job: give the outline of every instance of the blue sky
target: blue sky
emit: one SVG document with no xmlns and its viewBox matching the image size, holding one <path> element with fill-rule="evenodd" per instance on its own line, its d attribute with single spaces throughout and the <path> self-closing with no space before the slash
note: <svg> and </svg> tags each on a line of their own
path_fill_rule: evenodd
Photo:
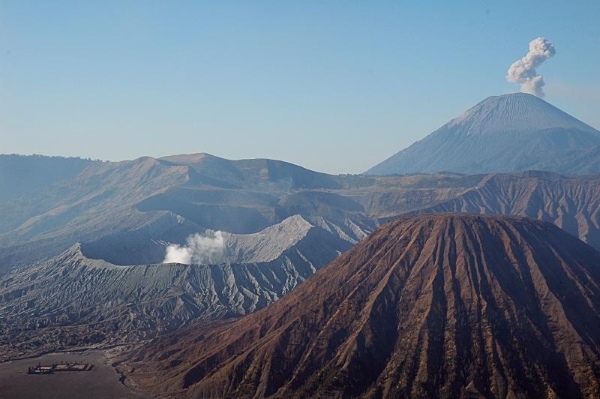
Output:
<svg viewBox="0 0 600 399">
<path fill-rule="evenodd" d="M 554 43 L 557 54 L 538 69 L 546 82 L 547 101 L 600 130 L 600 1 L 590 1 L 390 1 L 104 1 L 92 2 L 0 0 L 0 153 L 43 154 L 119 160 L 184 153 L 204 152 L 230 159 L 273 157 L 328 173 L 360 173 L 426 135 L 486 97 L 518 91 L 518 85 L 505 82 L 507 67 L 527 53 L 529 41 L 542 35 Z"/>
</svg>

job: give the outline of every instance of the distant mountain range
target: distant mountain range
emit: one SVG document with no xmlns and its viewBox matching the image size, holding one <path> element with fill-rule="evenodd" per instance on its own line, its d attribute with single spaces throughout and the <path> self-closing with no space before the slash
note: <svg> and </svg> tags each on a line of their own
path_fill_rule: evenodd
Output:
<svg viewBox="0 0 600 399">
<path fill-rule="evenodd" d="M 461 197 L 466 203 L 451 209 L 457 211 L 524 215 L 554 222 L 599 249 L 600 220 L 594 208 L 598 203 L 598 177 L 565 177 L 553 174 L 477 175 L 442 174 L 405 176 L 335 176 L 311 171 L 285 162 L 269 160 L 253 160 L 231 161 L 205 154 L 167 157 L 163 159 L 145 158 L 115 163 L 40 157 L 19 157 L 16 168 L 1 160 L 15 156 L 0 156 L 0 175 L 28 176 L 31 181 L 40 181 L 49 171 L 62 170 L 43 184 L 25 184 L 12 190 L 0 207 L 0 274 L 16 266 L 30 264 L 38 260 L 55 256 L 80 241 L 91 252 L 116 265 L 150 264 L 162 262 L 167 243 L 183 244 L 189 235 L 208 230 L 242 234 L 255 233 L 295 215 L 300 215 L 312 223 L 337 225 L 349 239 L 357 242 L 382 222 L 406 213 L 449 208 L 442 204 Z M 491 199 L 477 203 L 477 191 Z M 491 182 L 503 179 L 505 183 L 492 187 Z M 532 195 L 522 195 L 526 184 Z M 564 196 L 560 191 L 570 186 Z"/>
<path fill-rule="evenodd" d="M 551 224 L 524 218 L 442 214 L 407 217 L 388 223 L 272 306 L 231 323 L 196 325 L 153 342 L 124 356 L 119 367 L 127 373 L 126 382 L 166 396 L 240 398 L 302 398 L 306 397 L 377 398 L 425 397 L 436 398 L 592 398 L 600 396 L 599 374 L 600 338 L 600 253 Z"/>
<path fill-rule="evenodd" d="M 497 172 L 513 172 L 529 170 L 541 170 L 571 175 L 576 174 L 580 175 L 600 172 L 600 132 L 539 98 L 524 92 L 487 98 L 426 137 L 368 170 L 366 174 L 377 175 L 452 172 L 474 174 Z"/>
<path fill-rule="evenodd" d="M 70 346 L 94 341 L 94 345 L 134 342 L 189 324 L 196 319 L 212 320 L 238 316 L 260 308 L 276 300 L 387 221 L 407 214 L 459 212 L 526 216 L 553 223 L 600 250 L 600 176 L 568 177 L 546 172 L 507 174 L 464 175 L 447 173 L 403 176 L 335 176 L 322 174 L 279 161 L 265 160 L 231 161 L 204 154 L 144 159 L 116 163 L 90 161 L 78 174 L 71 170 L 50 183 L 33 187 L 0 205 L 0 305 L 7 337 L 0 337 L 0 348 L 11 353 L 4 344 L 12 342 L 12 354 L 61 348 L 68 341 L 56 331 L 69 331 Z M 197 265 L 162 265 L 169 245 L 184 245 L 193 234 L 210 235 L 219 230 L 224 244 L 219 256 L 199 257 Z M 22 157 L 21 165 L 33 160 L 32 172 L 38 162 L 72 162 L 58 158 Z M 102 335 L 94 335 L 83 326 L 90 324 Z"/>
</svg>

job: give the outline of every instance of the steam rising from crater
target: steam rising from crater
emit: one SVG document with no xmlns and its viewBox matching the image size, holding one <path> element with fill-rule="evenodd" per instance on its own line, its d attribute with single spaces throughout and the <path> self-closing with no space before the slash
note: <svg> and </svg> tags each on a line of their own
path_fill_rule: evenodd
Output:
<svg viewBox="0 0 600 399">
<path fill-rule="evenodd" d="M 167 245 L 165 258 L 163 263 L 199 264 L 208 264 L 219 263 L 222 257 L 224 245 L 224 239 L 221 231 L 217 231 L 213 233 L 205 235 L 196 234 L 189 236 L 186 240 L 186 245 L 182 246 L 175 244 Z"/>
<path fill-rule="evenodd" d="M 508 70 L 506 78 L 508 82 L 519 83 L 521 86 L 521 92 L 532 94 L 538 97 L 542 98 L 546 95 L 543 91 L 544 81 L 542 76 L 537 74 L 536 68 L 549 58 L 555 55 L 556 52 L 553 44 L 543 37 L 539 37 L 529 42 L 529 51 L 526 56 L 512 64 Z"/>
</svg>

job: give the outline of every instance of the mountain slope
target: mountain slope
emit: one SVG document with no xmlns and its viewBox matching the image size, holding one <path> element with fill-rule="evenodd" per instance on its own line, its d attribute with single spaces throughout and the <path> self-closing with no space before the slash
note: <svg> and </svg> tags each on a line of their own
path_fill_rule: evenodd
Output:
<svg viewBox="0 0 600 399">
<path fill-rule="evenodd" d="M 600 253 L 550 223 L 518 218 L 444 214 L 407 217 L 388 223 L 274 305 L 237 321 L 215 326 L 197 325 L 182 332 L 157 341 L 131 354 L 129 363 L 121 365 L 131 371 L 126 380 L 141 387 L 152 387 L 161 394 L 202 398 L 219 397 L 367 397 L 512 398 L 599 397 L 600 386 Z"/>
<path fill-rule="evenodd" d="M 353 245 L 334 230 L 328 231 L 296 216 L 258 233 L 247 235 L 235 235 L 224 233 L 224 248 L 215 264 L 205 265 L 161 264 L 117 266 L 100 259 L 90 259 L 86 254 L 86 245 L 76 245 L 57 257 L 11 274 L 0 281 L 0 355 L 12 355 L 89 344 L 103 345 L 134 342 L 176 329 L 197 319 L 213 320 L 246 314 L 263 307 L 281 297 Z"/>
<path fill-rule="evenodd" d="M 74 178 L 78 174 L 87 167 L 92 164 L 100 162 L 76 158 L 50 157 L 38 155 L 29 156 L 0 154 L 0 204 L 26 195 L 30 195 L 39 190 L 60 182 Z"/>
<path fill-rule="evenodd" d="M 551 222 L 600 251 L 600 183 L 597 179 L 569 178 L 549 173 L 537 172 L 529 172 L 518 175 L 502 174 L 489 174 L 476 186 L 467 190 L 455 198 L 443 201 L 438 204 L 420 209 L 411 213 L 433 213 L 458 212 L 522 216 Z"/>
<path fill-rule="evenodd" d="M 372 168 L 365 173 L 382 175 L 391 174 L 432 173 L 447 171 L 472 174 L 494 172 L 510 172 L 537 169 L 563 173 L 580 174 L 600 171 L 598 167 L 590 171 L 587 166 L 582 170 L 574 169 L 574 165 L 598 164 L 597 154 L 591 150 L 587 155 L 586 162 L 569 160 L 563 164 L 560 159 L 571 157 L 579 151 L 586 151 L 600 145 L 600 132 L 533 95 L 522 93 L 516 93 L 494 97 L 489 97 L 431 134 Z"/>
<path fill-rule="evenodd" d="M 190 166 L 200 176 L 225 183 L 230 187 L 251 187 L 255 189 L 270 191 L 279 190 L 288 190 L 303 188 L 339 188 L 340 186 L 333 176 L 309 170 L 293 164 L 282 161 L 267 159 L 246 159 L 233 161 L 202 153 L 200 154 L 184 154 L 165 157 L 160 159 L 174 164 Z"/>
</svg>

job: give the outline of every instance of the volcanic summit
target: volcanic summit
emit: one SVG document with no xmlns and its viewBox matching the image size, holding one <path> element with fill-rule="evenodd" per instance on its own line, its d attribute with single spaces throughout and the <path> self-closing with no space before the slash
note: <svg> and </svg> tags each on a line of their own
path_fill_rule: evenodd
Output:
<svg viewBox="0 0 600 399">
<path fill-rule="evenodd" d="M 600 144 L 600 132 L 539 98 L 524 92 L 499 96 L 489 97 L 429 135 L 370 169 L 366 173 L 375 175 L 429 173 L 444 171 L 473 174 L 493 172 L 514 172 L 534 169 L 566 174 L 586 174 L 600 171 L 600 164 L 597 155 Z"/>
<path fill-rule="evenodd" d="M 214 397 L 337 397 L 540 398 L 587 398 L 600 397 L 600 253 L 552 224 L 524 218 L 454 214 L 408 216 L 386 224 L 279 301 L 258 312 L 238 320 L 217 325 L 199 325 L 156 341 L 132 354 L 124 366 L 132 371 L 126 380 L 164 394 L 209 398 Z"/>
</svg>

